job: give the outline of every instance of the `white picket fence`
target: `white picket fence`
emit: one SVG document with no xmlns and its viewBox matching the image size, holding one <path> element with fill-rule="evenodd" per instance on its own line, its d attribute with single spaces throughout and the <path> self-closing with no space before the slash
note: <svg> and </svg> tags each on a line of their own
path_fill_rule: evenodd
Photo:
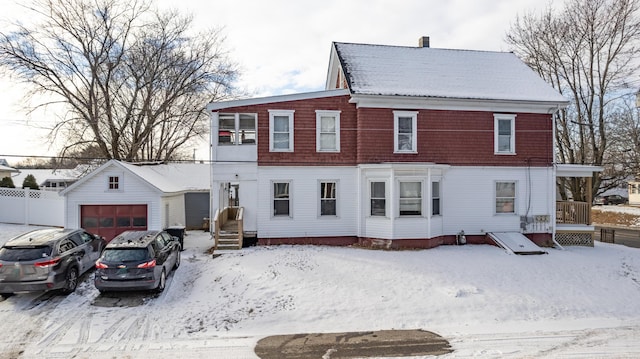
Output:
<svg viewBox="0 0 640 359">
<path fill-rule="evenodd" d="M 64 227 L 64 210 L 65 204 L 64 197 L 60 196 L 58 192 L 42 191 L 38 190 L 22 189 L 0 188 L 0 223 L 7 223 L 31 225 L 56 226 Z"/>
</svg>

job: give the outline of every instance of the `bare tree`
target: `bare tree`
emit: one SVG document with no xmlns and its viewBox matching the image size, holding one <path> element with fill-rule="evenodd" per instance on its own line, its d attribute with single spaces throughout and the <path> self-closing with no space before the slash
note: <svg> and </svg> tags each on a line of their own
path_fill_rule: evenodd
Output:
<svg viewBox="0 0 640 359">
<path fill-rule="evenodd" d="M 635 99 L 631 99 L 628 101 L 622 102 L 614 113 L 613 122 L 611 145 L 604 162 L 610 163 L 614 166 L 628 178 L 640 178 L 640 109 L 633 103 Z"/>
<path fill-rule="evenodd" d="M 550 6 L 538 15 L 530 13 L 518 18 L 509 30 L 506 39 L 517 55 L 572 102 L 567 109 L 556 113 L 556 137 L 558 162 L 563 163 L 605 165 L 606 169 L 604 177 L 594 176 L 593 195 L 607 186 L 615 186 L 621 177 L 618 167 L 606 163 L 611 128 L 615 115 L 614 105 L 621 94 L 629 92 L 628 81 L 634 76 L 638 76 L 639 63 L 636 59 L 640 53 L 640 18 L 639 10 L 640 0 L 567 0 L 563 8 L 557 11 Z M 561 183 L 561 191 L 568 189 L 575 200 L 584 200 L 587 194 L 581 191 L 584 187 L 579 178 Z"/>
<path fill-rule="evenodd" d="M 204 109 L 206 103 L 230 96 L 237 71 L 222 47 L 224 41 L 218 28 L 199 33 L 192 32 L 192 18 L 173 11 L 163 12 L 151 7 L 149 0 L 33 0 L 30 10 L 37 21 L 28 26 L 16 23 L 10 32 L 0 32 L 0 67 L 31 86 L 30 96 L 49 100 L 36 103 L 35 108 L 46 107 L 53 104 L 62 104 L 65 109 L 51 132 L 52 139 L 61 138 L 65 140 L 61 155 L 97 147 L 104 158 L 134 161 L 175 159 L 186 156 L 180 150 L 184 145 L 208 132 L 207 119 Z"/>
</svg>

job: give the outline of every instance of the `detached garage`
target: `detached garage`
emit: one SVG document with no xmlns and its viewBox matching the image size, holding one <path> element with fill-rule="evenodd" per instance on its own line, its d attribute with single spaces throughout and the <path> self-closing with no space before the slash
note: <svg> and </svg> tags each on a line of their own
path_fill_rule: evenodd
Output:
<svg viewBox="0 0 640 359">
<path fill-rule="evenodd" d="M 209 196 L 209 166 L 205 164 L 191 163 L 152 164 L 138 165 L 119 161 L 111 160 L 87 175 L 61 193 L 65 198 L 65 226 L 69 228 L 83 228 L 89 232 L 101 235 L 110 240 L 120 233 L 129 230 L 158 230 L 173 226 L 185 226 L 188 217 L 208 217 L 208 213 L 201 213 L 199 206 L 188 203 L 194 194 Z M 200 211 L 196 214 L 190 213 L 196 210 Z"/>
</svg>

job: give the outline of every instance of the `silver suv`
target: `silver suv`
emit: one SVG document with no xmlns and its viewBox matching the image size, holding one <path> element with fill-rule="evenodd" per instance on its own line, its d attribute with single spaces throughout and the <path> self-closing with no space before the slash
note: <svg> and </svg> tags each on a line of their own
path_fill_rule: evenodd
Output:
<svg viewBox="0 0 640 359">
<path fill-rule="evenodd" d="M 66 229 L 54 228 L 36 230 L 18 236 L 6 242 L 0 249 L 0 295 L 7 297 L 16 292 L 29 291 L 44 291 L 61 289 L 66 294 L 73 292 L 78 284 L 78 278 L 92 267 L 106 245 L 106 241 L 102 237 L 90 234 L 82 229 Z"/>
</svg>

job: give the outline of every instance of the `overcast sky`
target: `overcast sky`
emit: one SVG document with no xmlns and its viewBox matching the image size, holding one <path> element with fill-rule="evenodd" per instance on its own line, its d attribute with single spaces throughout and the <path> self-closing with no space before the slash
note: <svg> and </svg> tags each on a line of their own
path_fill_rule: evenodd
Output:
<svg viewBox="0 0 640 359">
<path fill-rule="evenodd" d="M 323 89 L 328 66 L 331 41 L 409 46 L 417 46 L 420 36 L 429 36 L 431 47 L 499 51 L 510 51 L 504 41 L 506 32 L 517 16 L 531 11 L 538 12 L 548 5 L 549 1 L 539 0 L 306 0 L 155 0 L 160 7 L 177 9 L 194 15 L 195 25 L 202 30 L 222 26 L 226 46 L 232 59 L 240 65 L 242 76 L 236 85 L 258 96 L 266 96 L 319 90 Z M 23 92 L 20 87 L 3 78 L 0 84 L 2 95 L 0 99 L 0 158 L 10 155 L 29 155 L 54 156 L 58 149 L 42 137 L 46 132 L 32 127 L 45 124 L 52 114 L 39 114 L 29 120 L 31 125 L 27 125 L 27 117 L 20 109 Z M 25 1 L 4 1 L 1 17 L 19 19 L 27 14 L 17 5 Z M 206 146 L 197 148 L 197 159 L 208 159 Z M 10 164 L 16 161 L 10 157 L 6 157 Z M 563 0 L 555 0 L 555 6 Z"/>
</svg>

